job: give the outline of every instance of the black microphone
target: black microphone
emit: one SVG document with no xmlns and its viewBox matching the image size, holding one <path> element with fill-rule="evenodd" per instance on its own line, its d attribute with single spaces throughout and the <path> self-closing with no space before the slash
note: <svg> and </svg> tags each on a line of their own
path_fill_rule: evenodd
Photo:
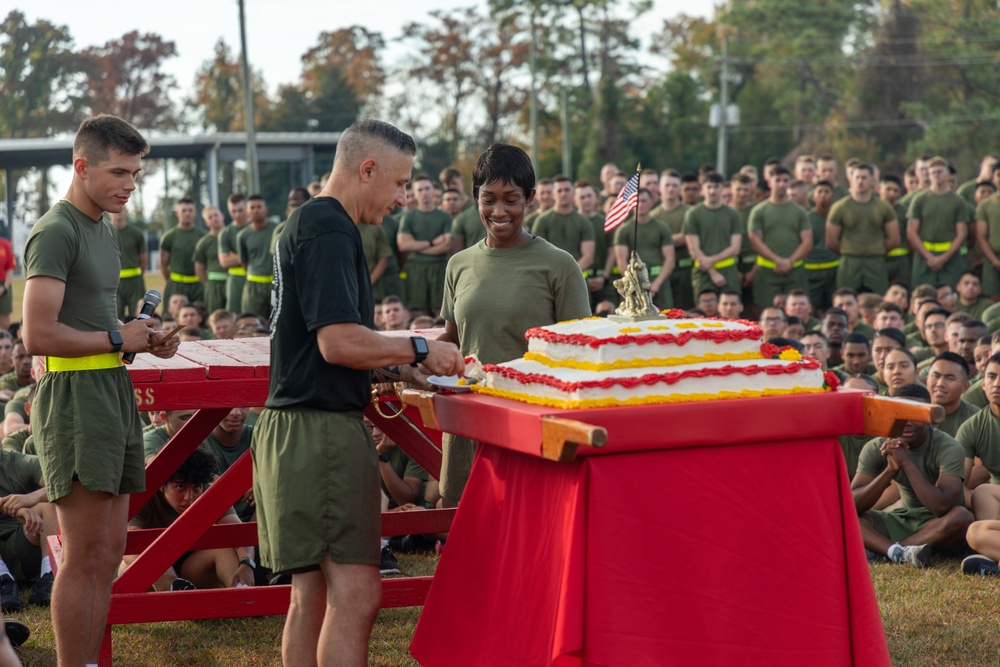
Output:
<svg viewBox="0 0 1000 667">
<path fill-rule="evenodd" d="M 162 301 L 162 294 L 157 290 L 151 289 L 146 292 L 144 298 L 144 302 L 140 312 L 135 319 L 141 320 L 150 318 Z M 122 360 L 125 364 L 129 364 L 133 363 L 136 357 L 136 352 L 124 353 Z"/>
</svg>

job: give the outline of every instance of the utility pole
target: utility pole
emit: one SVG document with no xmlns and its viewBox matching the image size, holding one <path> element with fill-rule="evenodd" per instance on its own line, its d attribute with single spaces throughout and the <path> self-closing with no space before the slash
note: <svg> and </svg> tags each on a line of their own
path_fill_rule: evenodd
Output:
<svg viewBox="0 0 1000 667">
<path fill-rule="evenodd" d="M 566 90 L 563 86 L 560 91 L 561 97 L 562 151 L 563 174 L 572 179 L 572 155 L 570 131 L 568 101 L 568 95 Z"/>
<path fill-rule="evenodd" d="M 719 116 L 716 168 L 720 174 L 726 174 L 727 168 L 727 131 L 728 127 L 727 108 L 729 103 L 728 98 L 728 39 L 723 35 L 720 81 Z"/>
<path fill-rule="evenodd" d="M 255 128 L 253 98 L 253 90 L 251 80 L 251 73 L 248 62 L 244 0 L 237 0 L 239 11 L 241 46 L 241 58 L 244 95 L 246 138 L 247 186 L 250 193 L 259 193 L 260 185 Z"/>
</svg>

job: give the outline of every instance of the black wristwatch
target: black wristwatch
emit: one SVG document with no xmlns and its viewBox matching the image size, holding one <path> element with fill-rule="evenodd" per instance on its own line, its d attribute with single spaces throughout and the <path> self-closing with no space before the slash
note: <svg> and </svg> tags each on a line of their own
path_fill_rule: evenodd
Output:
<svg viewBox="0 0 1000 667">
<path fill-rule="evenodd" d="M 411 366 L 416 366 L 425 360 L 429 353 L 428 345 L 426 339 L 422 337 L 411 337 L 410 339 L 415 355 L 415 359 Z"/>
<path fill-rule="evenodd" d="M 251 570 L 256 570 L 256 564 L 252 559 L 248 557 L 243 557 L 239 562 L 240 565 L 245 565 L 249 566 Z"/>
<path fill-rule="evenodd" d="M 110 340 L 113 346 L 113 352 L 120 352 L 123 345 L 123 338 L 118 330 L 112 330 L 107 332 Z"/>
<path fill-rule="evenodd" d="M 377 455 L 380 462 L 387 463 L 390 461 L 390 457 L 388 453 L 382 453 Z"/>
</svg>

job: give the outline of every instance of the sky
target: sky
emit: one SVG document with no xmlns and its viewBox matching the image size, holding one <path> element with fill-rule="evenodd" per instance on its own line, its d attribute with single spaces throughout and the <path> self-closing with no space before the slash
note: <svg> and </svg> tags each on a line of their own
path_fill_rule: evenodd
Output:
<svg viewBox="0 0 1000 667">
<path fill-rule="evenodd" d="M 103 0 L 0 0 L 0 8 L 18 9 L 32 22 L 40 18 L 68 26 L 78 48 L 101 44 L 134 30 L 159 33 L 164 39 L 176 42 L 178 56 L 165 62 L 165 69 L 175 77 L 182 88 L 189 88 L 200 65 L 212 56 L 214 43 L 222 36 L 235 54 L 239 51 L 238 0 L 143 0 L 131 3 Z M 246 0 L 248 53 L 253 67 L 261 70 L 270 89 L 297 80 L 301 70 L 300 56 L 315 43 L 319 33 L 357 25 L 382 33 L 388 43 L 387 60 L 400 57 L 403 48 L 393 44 L 407 22 L 428 22 L 431 10 L 477 6 L 485 12 L 487 0 L 391 0 L 346 2 L 334 0 Z M 643 41 L 643 50 L 648 49 L 652 35 L 662 28 L 663 20 L 681 13 L 706 14 L 711 11 L 711 3 L 699 4 L 697 11 L 685 0 L 654 0 L 652 9 L 635 26 L 636 33 Z"/>
</svg>

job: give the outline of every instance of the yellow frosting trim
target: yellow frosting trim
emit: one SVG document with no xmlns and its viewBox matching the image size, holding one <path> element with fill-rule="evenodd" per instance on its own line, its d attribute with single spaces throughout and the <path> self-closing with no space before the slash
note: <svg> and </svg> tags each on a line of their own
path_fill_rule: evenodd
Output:
<svg viewBox="0 0 1000 667">
<path fill-rule="evenodd" d="M 667 325 L 654 325 L 647 328 L 650 330 L 668 330 L 671 328 Z"/>
<path fill-rule="evenodd" d="M 572 401 L 507 391 L 485 386 L 480 384 L 471 386 L 474 392 L 542 406 L 564 409 L 580 409 L 674 403 L 709 401 L 740 398 L 751 398 L 769 396 L 781 396 L 795 394 L 820 393 L 826 391 L 822 388 L 804 387 L 796 387 L 790 390 L 769 389 L 761 390 L 746 389 L 738 392 L 723 391 L 716 394 L 699 393 L 666 395 L 654 395 L 631 398 L 623 401 L 615 398 L 591 399 Z"/>
<path fill-rule="evenodd" d="M 676 327 L 680 329 L 690 329 L 697 328 L 698 324 L 694 322 L 681 322 L 676 324 Z"/>
<path fill-rule="evenodd" d="M 626 327 L 619 329 L 620 334 L 624 334 L 637 333 L 641 331 L 641 329 L 637 327 Z"/>
<path fill-rule="evenodd" d="M 601 371 L 630 368 L 675 366 L 708 362 L 764 359 L 763 355 L 756 351 L 713 353 L 707 353 L 701 356 L 691 355 L 675 357 L 646 359 L 618 360 L 608 363 L 591 362 L 572 360 L 556 360 L 530 351 L 525 353 L 524 359 L 537 362 L 549 367 L 558 368 L 569 368 L 592 371 Z"/>
</svg>

